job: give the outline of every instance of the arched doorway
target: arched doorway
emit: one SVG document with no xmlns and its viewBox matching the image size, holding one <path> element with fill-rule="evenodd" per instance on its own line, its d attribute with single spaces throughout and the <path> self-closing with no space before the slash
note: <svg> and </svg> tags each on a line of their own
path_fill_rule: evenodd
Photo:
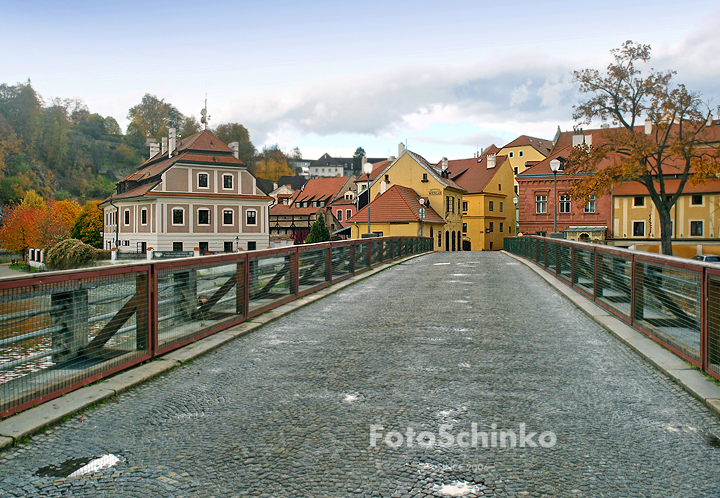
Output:
<svg viewBox="0 0 720 498">
<path fill-rule="evenodd" d="M 449 249 L 450 243 L 450 233 L 446 231 L 445 236 L 446 234 L 445 241 L 445 250 L 447 251 L 451 250 Z"/>
<path fill-rule="evenodd" d="M 451 241 L 452 249 L 450 250 L 455 251 L 456 251 L 456 242 L 455 233 L 453 230 L 452 235 L 452 243 Z"/>
<path fill-rule="evenodd" d="M 581 233 L 579 236 L 578 240 L 584 242 L 590 242 L 590 237 L 588 233 Z"/>
</svg>

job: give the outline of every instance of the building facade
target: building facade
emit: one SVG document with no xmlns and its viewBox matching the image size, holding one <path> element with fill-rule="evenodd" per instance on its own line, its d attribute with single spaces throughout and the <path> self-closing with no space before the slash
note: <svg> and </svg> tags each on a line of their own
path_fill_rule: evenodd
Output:
<svg viewBox="0 0 720 498">
<path fill-rule="evenodd" d="M 173 139 L 169 140 L 169 149 L 152 157 L 139 166 L 136 172 L 120 180 L 113 195 L 101 203 L 104 213 L 104 248 L 127 252 L 143 252 L 149 248 L 161 251 L 192 251 L 197 248 L 203 253 L 227 252 L 267 248 L 269 244 L 269 229 L 268 206 L 272 200 L 257 188 L 253 177 L 231 149 L 210 132 L 205 130 L 184 139 L 175 146 Z"/>
</svg>

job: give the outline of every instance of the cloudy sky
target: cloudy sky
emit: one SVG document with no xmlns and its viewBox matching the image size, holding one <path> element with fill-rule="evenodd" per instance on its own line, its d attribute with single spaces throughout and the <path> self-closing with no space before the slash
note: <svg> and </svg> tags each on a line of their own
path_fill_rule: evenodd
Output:
<svg viewBox="0 0 720 498">
<path fill-rule="evenodd" d="M 3 2 L 0 36 L 4 49 L 0 61 L 0 84 L 30 81 L 44 99 L 82 97 L 91 111 L 115 117 L 124 130 L 127 111 L 149 92 L 175 105 L 182 113 L 198 117 L 207 93 L 211 126 L 238 121 L 248 128 L 256 147 L 277 143 L 286 150 L 299 147 L 304 157 L 314 159 L 325 153 L 348 156 L 361 145 L 372 158 L 396 154 L 398 142 L 407 141 L 408 147 L 433 161 L 467 157 L 492 143 L 501 146 L 521 134 L 552 138 L 559 124 L 564 131 L 572 127 L 572 106 L 578 99 L 571 71 L 587 67 L 602 69 L 610 62 L 609 50 L 629 39 L 652 45 L 654 69 L 676 69 L 678 81 L 710 98 L 713 110 L 720 104 L 720 4 L 715 0 L 652 0 L 586 2 L 550 0 L 493 2 L 464 0 L 426 1 L 259 0 L 203 2 L 180 0 L 174 2 L 126 0 L 119 2 L 69 0 L 65 2 L 25 0 L 21 2 Z"/>
</svg>

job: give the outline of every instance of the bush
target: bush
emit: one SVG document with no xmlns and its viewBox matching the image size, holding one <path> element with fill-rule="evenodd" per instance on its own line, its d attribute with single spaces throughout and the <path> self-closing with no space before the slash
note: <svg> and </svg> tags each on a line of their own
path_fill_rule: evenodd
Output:
<svg viewBox="0 0 720 498">
<path fill-rule="evenodd" d="M 52 247 L 47 253 L 45 263 L 48 268 L 54 270 L 61 270 L 79 268 L 84 267 L 97 258 L 98 251 L 94 248 L 76 239 L 66 239 Z"/>
</svg>

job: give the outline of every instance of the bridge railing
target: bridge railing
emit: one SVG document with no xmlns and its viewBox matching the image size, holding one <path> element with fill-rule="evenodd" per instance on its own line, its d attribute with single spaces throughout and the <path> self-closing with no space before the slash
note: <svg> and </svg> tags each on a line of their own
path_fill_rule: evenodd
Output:
<svg viewBox="0 0 720 498">
<path fill-rule="evenodd" d="M 504 250 L 533 261 L 619 318 L 720 381 L 720 266 L 691 260 L 593 244 L 532 236 L 505 238 Z"/>
<path fill-rule="evenodd" d="M 131 366 L 242 322 L 266 311 L 380 265 L 405 256 L 433 250 L 433 239 L 413 237 L 384 237 L 376 239 L 343 241 L 193 258 L 154 261 L 72 271 L 52 272 L 0 279 L 0 418 L 61 395 Z"/>
</svg>

